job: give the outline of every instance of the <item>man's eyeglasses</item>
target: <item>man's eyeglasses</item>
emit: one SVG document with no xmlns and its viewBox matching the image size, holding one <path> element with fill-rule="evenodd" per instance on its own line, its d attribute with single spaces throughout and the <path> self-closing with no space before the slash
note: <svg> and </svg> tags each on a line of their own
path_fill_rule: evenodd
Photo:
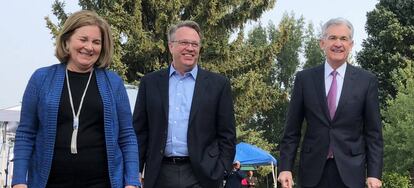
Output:
<svg viewBox="0 0 414 188">
<path fill-rule="evenodd" d="M 192 41 L 180 40 L 176 40 L 178 41 L 170 41 L 176 43 L 181 46 L 183 47 L 187 47 L 191 45 L 193 48 L 198 48 L 200 47 L 200 43 Z"/>
</svg>

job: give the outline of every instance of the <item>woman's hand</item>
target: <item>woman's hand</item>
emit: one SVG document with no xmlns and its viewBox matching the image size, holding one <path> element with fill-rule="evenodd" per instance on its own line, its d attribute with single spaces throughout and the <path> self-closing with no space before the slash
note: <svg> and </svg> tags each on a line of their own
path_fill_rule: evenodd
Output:
<svg viewBox="0 0 414 188">
<path fill-rule="evenodd" d="M 125 186 L 125 188 L 139 188 L 141 187 L 137 186 L 127 185 L 129 186 Z M 13 186 L 13 188 L 14 188 L 14 187 Z"/>
<path fill-rule="evenodd" d="M 27 185 L 25 184 L 17 184 L 12 187 L 14 188 L 27 188 Z"/>
</svg>

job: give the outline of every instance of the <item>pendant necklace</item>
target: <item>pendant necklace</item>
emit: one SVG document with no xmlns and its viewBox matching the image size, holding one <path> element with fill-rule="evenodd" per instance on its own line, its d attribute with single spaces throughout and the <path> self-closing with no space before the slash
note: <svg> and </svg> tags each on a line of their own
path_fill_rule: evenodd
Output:
<svg viewBox="0 0 414 188">
<path fill-rule="evenodd" d="M 85 95 L 87 90 L 93 73 L 93 68 L 91 71 L 89 76 L 88 81 L 85 88 L 82 96 L 81 99 L 78 110 L 76 114 L 75 113 L 72 96 L 69 81 L 68 70 L 66 67 L 66 80 L 69 96 L 71 107 L 72 112 L 73 116 L 73 130 L 71 139 L 71 143 L 70 147 L 72 155 L 73 154 L 77 154 L 77 137 L 79 125 L 79 117 L 80 113 L 83 103 Z"/>
</svg>

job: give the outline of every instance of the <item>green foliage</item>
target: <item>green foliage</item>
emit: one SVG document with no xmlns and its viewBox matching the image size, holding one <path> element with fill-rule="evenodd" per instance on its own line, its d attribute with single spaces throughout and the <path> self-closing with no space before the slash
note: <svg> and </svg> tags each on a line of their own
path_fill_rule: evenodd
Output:
<svg viewBox="0 0 414 188">
<path fill-rule="evenodd" d="M 292 89 L 293 83 L 294 75 L 300 63 L 299 55 L 301 46 L 302 46 L 304 27 L 304 18 L 302 17 L 298 19 L 295 18 L 293 13 L 289 15 L 285 13 L 279 25 L 278 29 L 271 33 L 272 39 L 278 41 L 282 37 L 287 37 L 286 42 L 284 42 L 281 51 L 277 55 L 277 60 L 274 73 L 273 74 L 280 85 L 279 87 L 289 92 L 291 87 Z"/>
<path fill-rule="evenodd" d="M 54 5 L 52 7 L 53 14 L 60 20 L 63 20 L 57 25 L 56 25 L 47 17 L 43 18 L 46 20 L 47 28 L 49 28 L 54 39 L 59 33 L 60 27 L 62 26 L 64 22 L 67 18 L 67 16 L 64 11 L 63 8 L 65 5 L 65 3 L 63 2 L 59 2 L 58 0 L 54 0 Z"/>
<path fill-rule="evenodd" d="M 414 136 L 414 95 L 414 69 L 412 61 L 408 63 L 406 68 L 395 71 L 395 80 L 401 80 L 395 84 L 398 91 L 395 100 L 388 100 L 388 108 L 383 112 L 384 118 L 384 158 L 385 170 L 389 172 L 397 172 L 401 174 L 414 170 L 414 148 L 414 144 L 413 140 Z"/>
<path fill-rule="evenodd" d="M 366 29 L 368 33 L 368 37 L 363 43 L 363 50 L 357 56 L 357 60 L 362 67 L 375 73 L 379 80 L 379 90 L 384 126 L 383 132 L 384 136 L 384 170 L 388 173 L 394 173 L 405 174 L 409 172 L 412 179 L 414 175 L 414 143 L 412 139 L 414 135 L 414 119 L 412 114 L 414 113 L 414 86 L 413 82 L 414 34 L 414 1 L 402 0 L 380 0 L 375 9 L 367 14 L 367 20 Z M 394 187 L 402 187 L 399 183 Z M 388 184 L 387 186 L 393 186 Z"/>
<path fill-rule="evenodd" d="M 244 26 L 248 21 L 257 20 L 263 12 L 272 8 L 276 0 L 253 0 L 249 1 L 239 0 L 224 1 L 214 0 L 203 1 L 195 0 L 173 0 L 169 1 L 139 0 L 122 0 L 118 1 L 96 0 L 79 0 L 79 4 L 82 9 L 94 10 L 108 21 L 114 31 L 115 45 L 115 53 L 113 62 L 110 68 L 118 72 L 128 83 L 137 83 L 141 77 L 148 73 L 168 66 L 171 61 L 171 57 L 168 49 L 167 32 L 170 25 L 182 20 L 192 20 L 198 22 L 203 32 L 202 47 L 199 63 L 203 68 L 223 74 L 231 79 L 237 126 L 241 136 L 244 132 L 255 136 L 250 138 L 239 136 L 239 140 L 255 139 L 252 143 L 269 151 L 273 149 L 274 145 L 268 143 L 262 136 L 262 132 L 254 129 L 249 129 L 245 124 L 253 119 L 256 114 L 274 107 L 274 98 L 280 93 L 268 82 L 271 68 L 277 53 L 281 50 L 284 39 L 280 37 L 278 41 L 269 41 L 265 40 L 253 42 L 247 42 L 243 35 Z M 53 12 L 60 22 L 56 24 L 52 23 L 49 18 L 45 18 L 47 22 L 47 26 L 55 37 L 68 14 L 63 11 L 64 2 L 56 0 L 53 5 Z M 230 36 L 234 34 L 238 37 L 230 42 Z"/>
<path fill-rule="evenodd" d="M 384 173 L 383 178 L 383 188 L 412 188 L 413 186 L 410 181 L 410 177 L 406 175 L 402 175 L 397 173 L 392 172 L 390 173 Z"/>
<path fill-rule="evenodd" d="M 261 132 L 259 131 L 249 130 L 243 131 L 243 125 L 241 126 L 239 126 L 236 128 L 238 137 L 245 142 L 256 146 L 260 146 L 260 148 L 266 151 L 270 151 L 269 152 L 274 148 L 274 145 L 267 142 L 260 138 L 261 134 Z"/>
<path fill-rule="evenodd" d="M 299 55 L 303 37 L 303 18 L 295 19 L 293 12 L 290 16 L 285 14 L 277 28 L 274 24 L 269 24 L 266 30 L 263 27 L 259 26 L 255 28 L 249 33 L 248 44 L 256 47 L 260 47 L 267 43 L 278 45 L 279 50 L 272 62 L 266 69 L 262 68 L 260 72 L 263 76 L 263 82 L 267 88 L 268 93 L 264 93 L 267 101 L 266 106 L 263 110 L 256 110 L 256 107 L 254 108 L 255 112 L 248 120 L 246 125 L 248 128 L 263 132 L 263 136 L 271 143 L 279 143 L 283 132 L 286 111 L 289 103 L 288 97 L 292 83 L 292 79 L 300 64 Z M 275 154 L 276 150 L 271 152 Z"/>
<path fill-rule="evenodd" d="M 393 71 L 406 66 L 406 62 L 414 59 L 414 11 L 414 1 L 402 0 L 380 0 L 375 9 L 367 14 L 367 20 L 366 29 L 369 37 L 363 42 L 363 49 L 357 56 L 357 60 L 362 67 L 375 73 L 379 79 L 380 97 L 381 105 L 386 107 L 386 101 L 395 97 L 397 93 L 397 89 L 393 84 L 394 81 L 392 77 Z"/>
<path fill-rule="evenodd" d="M 220 73 L 228 77 L 231 81 L 235 110 L 238 140 L 253 144 L 265 150 L 274 153 L 282 135 L 286 112 L 289 100 L 289 93 L 294 75 L 300 66 L 299 55 L 304 37 L 304 22 L 302 17 L 297 19 L 292 15 L 285 14 L 278 28 L 272 24 L 265 28 L 261 26 L 255 27 L 245 38 L 244 27 L 247 22 L 257 20 L 263 12 L 272 8 L 276 0 L 253 0 L 249 1 L 239 0 L 224 1 L 214 0 L 203 1 L 193 0 L 173 0 L 169 1 L 139 0 L 122 0 L 118 1 L 96 0 L 79 0 L 79 4 L 82 9 L 94 10 L 108 21 L 114 33 L 115 45 L 115 54 L 110 68 L 118 72 L 126 82 L 136 84 L 145 74 L 168 66 L 171 61 L 171 57 L 168 50 L 167 32 L 170 25 L 181 20 L 193 20 L 200 24 L 203 34 L 199 65 L 205 69 Z M 58 19 L 58 23 L 54 23 L 46 16 L 46 23 L 53 36 L 57 36 L 61 27 L 69 14 L 64 12 L 64 2 L 56 0 L 52 6 L 52 11 Z M 308 41 L 306 50 L 314 57 L 317 51 L 314 49 L 318 44 L 312 32 L 306 36 L 314 39 Z M 270 172 L 270 167 L 261 167 L 258 172 L 263 176 Z M 236 36 L 235 40 L 230 40 L 232 35 Z"/>
<path fill-rule="evenodd" d="M 235 107 L 235 111 L 237 111 L 237 119 L 239 120 L 239 124 L 242 124 L 243 122 L 247 122 L 256 114 L 258 107 L 264 110 L 272 109 L 274 102 L 272 100 L 274 95 L 277 95 L 278 91 L 270 86 L 263 82 L 263 76 L 256 72 L 250 71 L 242 75 L 237 78 L 237 81 L 233 81 L 234 85 L 233 84 L 233 89 L 236 94 L 238 94 L 235 103 L 236 103 Z"/>
<path fill-rule="evenodd" d="M 324 62 L 325 60 L 324 54 L 319 45 L 319 37 L 314 33 L 314 29 L 313 24 L 309 24 L 307 30 L 306 29 L 306 34 L 304 42 L 305 47 L 304 48 L 304 55 L 306 59 L 306 61 L 304 65 L 304 69 L 310 68 L 320 64 Z"/>
<path fill-rule="evenodd" d="M 258 19 L 264 11 L 270 9 L 274 4 L 276 0 L 265 0 L 243 1 L 239 0 L 227 1 L 208 1 L 202 2 L 194 0 L 153 1 L 129 0 L 115 1 L 93 0 L 80 0 L 79 3 L 82 9 L 94 10 L 108 21 L 114 30 L 115 36 L 119 42 L 118 48 L 116 50 L 120 59 L 114 62 L 116 66 L 115 70 L 121 74 L 126 76 L 126 81 L 131 82 L 138 80 L 145 74 L 166 66 L 170 63 L 171 59 L 168 49 L 166 33 L 170 25 L 180 20 L 193 20 L 199 23 L 203 31 L 204 36 L 203 45 L 205 53 L 201 54 L 201 61 L 221 66 L 227 63 L 228 58 L 232 58 L 231 44 L 229 45 L 229 37 L 234 31 L 242 28 L 247 21 Z M 55 37 L 61 25 L 65 20 L 67 16 L 63 9 L 65 3 L 57 0 L 53 3 L 53 12 L 57 17 L 60 22 L 56 25 L 51 22 L 49 18 L 46 18 L 48 26 Z M 244 54 L 240 50 L 237 55 Z"/>
</svg>

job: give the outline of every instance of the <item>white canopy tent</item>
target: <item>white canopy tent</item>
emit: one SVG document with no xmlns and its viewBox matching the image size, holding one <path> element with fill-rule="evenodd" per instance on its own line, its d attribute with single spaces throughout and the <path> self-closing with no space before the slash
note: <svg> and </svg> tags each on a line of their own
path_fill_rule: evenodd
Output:
<svg viewBox="0 0 414 188">
<path fill-rule="evenodd" d="M 0 129 L 1 135 L 0 133 L 1 138 L 0 157 L 0 185 L 7 187 L 11 184 L 12 164 L 13 152 L 14 140 L 15 132 L 19 123 L 20 119 L 20 115 L 21 105 L 18 105 L 4 109 L 0 109 Z"/>
<path fill-rule="evenodd" d="M 272 170 L 273 186 L 273 188 L 277 188 L 277 179 L 276 175 L 277 167 L 277 160 L 268 152 L 254 145 L 242 142 L 240 142 L 240 143 L 236 145 L 236 151 L 235 160 L 239 161 L 241 165 L 247 165 L 247 166 L 251 165 L 255 166 L 270 165 Z"/>
<path fill-rule="evenodd" d="M 3 122 L 18 122 L 20 119 L 20 113 L 21 105 L 17 105 L 15 106 L 3 109 L 0 109 L 0 121 Z"/>
</svg>

